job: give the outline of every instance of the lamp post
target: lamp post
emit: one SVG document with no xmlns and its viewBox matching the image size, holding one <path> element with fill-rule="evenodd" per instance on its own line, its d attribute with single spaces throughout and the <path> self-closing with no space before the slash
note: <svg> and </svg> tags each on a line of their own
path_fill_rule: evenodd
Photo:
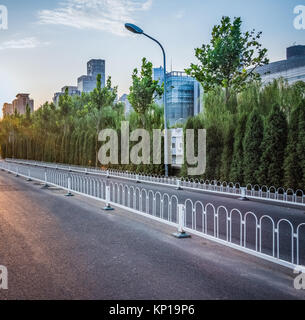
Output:
<svg viewBox="0 0 305 320">
<path fill-rule="evenodd" d="M 165 51 L 163 47 L 159 41 L 148 35 L 140 28 L 134 24 L 126 23 L 125 26 L 126 29 L 133 33 L 143 35 L 147 37 L 155 42 L 161 47 L 163 55 L 164 65 L 164 92 L 163 96 L 164 106 L 164 135 L 165 133 L 164 142 L 164 150 L 165 170 L 165 176 L 168 177 L 168 138 L 167 115 L 167 111 L 166 90 L 166 56 Z"/>
</svg>

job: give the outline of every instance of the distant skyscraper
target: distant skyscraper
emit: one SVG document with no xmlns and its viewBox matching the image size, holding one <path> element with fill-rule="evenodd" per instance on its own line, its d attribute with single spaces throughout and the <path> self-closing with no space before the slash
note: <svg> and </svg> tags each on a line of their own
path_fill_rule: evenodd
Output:
<svg viewBox="0 0 305 320">
<path fill-rule="evenodd" d="M 26 109 L 27 105 L 32 113 L 34 110 L 34 100 L 33 100 L 29 98 L 29 94 L 28 94 L 21 93 L 17 95 L 15 100 L 13 102 L 13 111 L 18 113 L 20 114 L 24 114 L 26 113 Z"/>
<path fill-rule="evenodd" d="M 203 92 L 202 87 L 195 79 L 185 74 L 184 72 L 174 71 L 167 73 L 167 106 L 168 116 L 170 127 L 178 123 L 183 123 L 191 116 L 196 115 L 202 111 L 202 107 L 201 98 Z M 162 67 L 158 68 L 154 68 L 154 80 L 159 81 L 160 86 L 164 81 L 164 72 Z M 155 102 L 161 106 L 163 105 L 163 101 L 164 100 L 160 99 Z"/>
<path fill-rule="evenodd" d="M 125 114 L 126 116 L 132 112 L 133 110 L 133 109 L 128 99 L 128 95 L 127 94 L 123 94 L 119 100 L 119 102 L 123 103 L 125 108 Z"/>
<path fill-rule="evenodd" d="M 91 59 L 87 64 L 87 75 L 84 75 L 78 78 L 78 90 L 81 92 L 86 92 L 88 93 L 93 91 L 96 87 L 96 83 L 97 75 L 101 74 L 101 82 L 102 87 L 105 87 L 106 80 L 105 71 L 105 60 L 97 59 Z"/>
<path fill-rule="evenodd" d="M 5 103 L 3 106 L 3 115 L 11 115 L 15 113 L 15 112 L 19 114 L 24 115 L 26 112 L 26 108 L 29 107 L 31 113 L 32 112 L 34 111 L 34 100 L 29 98 L 29 94 L 21 93 L 16 95 L 16 99 L 11 103 L 13 104 Z"/>
<path fill-rule="evenodd" d="M 75 95 L 79 96 L 80 94 L 80 90 L 79 92 L 78 87 L 74 86 L 66 86 L 61 89 L 61 92 L 59 92 L 55 93 L 53 98 L 53 102 L 57 107 L 58 105 L 60 96 L 64 95 L 66 91 L 67 88 L 68 90 L 68 94 L 71 96 L 75 96 Z"/>
<path fill-rule="evenodd" d="M 14 114 L 13 109 L 13 104 L 8 103 L 4 103 L 2 111 L 3 112 L 3 116 L 12 115 Z"/>
</svg>

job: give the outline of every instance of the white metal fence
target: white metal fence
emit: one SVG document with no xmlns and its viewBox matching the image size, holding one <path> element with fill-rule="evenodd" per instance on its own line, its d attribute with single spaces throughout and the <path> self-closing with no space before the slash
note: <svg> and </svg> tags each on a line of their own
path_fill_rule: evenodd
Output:
<svg viewBox="0 0 305 320">
<path fill-rule="evenodd" d="M 305 206 L 305 194 L 303 190 L 297 190 L 273 187 L 254 185 L 249 184 L 245 187 L 243 187 L 238 183 L 203 180 L 183 178 L 179 179 L 175 177 L 154 176 L 142 174 L 138 174 L 127 172 L 123 172 L 115 170 L 110 170 L 106 171 L 101 169 L 97 169 L 90 167 L 72 166 L 59 164 L 40 162 L 28 160 L 6 159 L 7 162 L 29 165 L 34 165 L 38 167 L 44 167 L 52 169 L 59 169 L 83 173 L 113 177 L 122 179 L 131 180 L 153 184 L 158 184 L 171 187 L 178 187 L 191 190 L 236 196 L 240 196 L 244 193 L 245 196 L 251 199 L 256 199 L 281 203 L 293 204 L 300 206 Z"/>
<path fill-rule="evenodd" d="M 199 201 L 193 202 L 190 198 L 181 203 L 176 195 L 172 195 L 135 186 L 131 186 L 110 180 L 100 176 L 39 167 L 35 168 L 19 164 L 1 161 L 0 165 L 1 169 L 25 178 L 39 181 L 45 184 L 60 187 L 70 192 L 87 196 L 136 213 L 167 224 L 185 231 L 270 261 L 291 268 L 298 266 L 305 266 L 305 222 L 297 225 L 286 219 L 281 219 L 277 221 L 268 215 L 258 216 L 252 212 L 243 213 L 237 209 L 228 210 L 225 206 L 216 207 L 212 204 Z M 179 207 L 182 212 L 182 219 L 179 213 Z"/>
</svg>

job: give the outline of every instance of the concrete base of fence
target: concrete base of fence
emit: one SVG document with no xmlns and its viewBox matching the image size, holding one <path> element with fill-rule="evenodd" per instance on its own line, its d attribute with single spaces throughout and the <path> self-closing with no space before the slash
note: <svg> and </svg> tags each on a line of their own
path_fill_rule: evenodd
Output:
<svg viewBox="0 0 305 320">
<path fill-rule="evenodd" d="M 240 197 L 242 198 L 238 198 L 238 200 L 243 201 L 250 201 L 250 199 L 246 197 Z"/>
<path fill-rule="evenodd" d="M 102 209 L 104 210 L 102 211 L 112 211 L 115 209 L 113 208 L 109 205 L 108 205 Z"/>
<path fill-rule="evenodd" d="M 175 238 L 182 239 L 191 238 L 191 235 L 188 234 L 184 232 L 181 233 L 179 232 L 177 233 L 172 234 Z"/>
<path fill-rule="evenodd" d="M 241 197 L 238 199 L 241 201 L 248 201 L 250 200 L 246 197 L 247 193 L 247 189 L 244 187 L 242 187 L 241 190 Z"/>
</svg>

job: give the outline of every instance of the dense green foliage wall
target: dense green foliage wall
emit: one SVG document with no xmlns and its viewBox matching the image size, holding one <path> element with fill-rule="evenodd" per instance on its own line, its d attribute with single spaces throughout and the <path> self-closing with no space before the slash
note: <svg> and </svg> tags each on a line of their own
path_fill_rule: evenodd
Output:
<svg viewBox="0 0 305 320">
<path fill-rule="evenodd" d="M 189 119 L 185 128 L 189 128 L 192 123 L 196 123 L 196 128 L 205 128 L 207 132 L 207 168 L 205 174 L 201 179 L 224 181 L 238 183 L 242 185 L 253 184 L 258 184 L 278 187 L 283 186 L 287 188 L 305 189 L 305 83 L 299 82 L 290 86 L 283 80 L 277 80 L 265 86 L 258 82 L 251 83 L 244 91 L 238 94 L 232 94 L 230 101 L 226 105 L 225 92 L 221 89 L 212 90 L 204 96 L 204 114 L 199 116 L 197 121 Z M 182 172 L 182 176 L 186 173 L 187 164 L 184 164 Z M 199 126 L 197 122 L 201 121 Z"/>
<path fill-rule="evenodd" d="M 32 114 L 21 115 L 17 114 L 4 117 L 0 123 L 0 141 L 2 158 L 17 158 L 51 162 L 64 163 L 87 166 L 101 166 L 98 160 L 98 152 L 102 144 L 98 139 L 99 132 L 104 129 L 114 129 L 118 134 L 120 139 L 121 122 L 127 119 L 130 123 L 130 132 L 142 127 L 143 114 L 132 112 L 126 119 L 123 104 L 115 102 L 118 89 L 112 88 L 110 78 L 105 88 L 101 88 L 101 80 L 99 76 L 96 89 L 89 94 L 84 93 L 80 96 L 69 96 L 67 91 L 60 99 L 57 108 L 54 104 L 46 103 Z M 145 112 L 146 124 L 145 128 L 151 132 L 155 129 L 163 129 L 163 109 L 151 103 Z M 129 164 L 131 165 L 109 165 L 110 168 L 155 174 L 163 173 L 163 165 L 152 165 L 146 166 Z"/>
<path fill-rule="evenodd" d="M 282 186 L 298 189 L 305 189 L 305 84 L 301 82 L 291 86 L 280 80 L 263 86 L 259 83 L 252 83 L 241 93 L 231 95 L 230 100 L 226 101 L 224 89 L 219 88 L 204 95 L 204 112 L 198 116 L 188 119 L 184 129 L 207 129 L 207 167 L 204 175 L 196 178 L 202 179 L 238 182 L 243 185 L 252 184 Z M 152 98 L 149 108 L 141 113 L 133 112 L 125 119 L 123 105 L 115 102 L 116 89 L 112 89 L 109 81 L 106 88 L 98 88 L 89 94 L 84 94 L 80 97 L 61 96 L 58 108 L 48 102 L 32 114 L 18 115 L 4 117 L 0 123 L 1 156 L 45 161 L 94 166 L 99 165 L 97 154 L 101 144 L 97 139 L 99 131 L 105 128 L 112 128 L 120 132 L 121 121 L 126 120 L 130 121 L 130 130 L 144 127 L 151 132 L 155 129 L 163 129 L 163 110 L 154 104 Z M 163 165 L 130 165 L 111 166 L 118 169 L 155 174 L 163 174 Z M 181 175 L 187 176 L 187 163 L 182 168 Z M 196 137 L 195 151 L 198 142 Z"/>
</svg>

